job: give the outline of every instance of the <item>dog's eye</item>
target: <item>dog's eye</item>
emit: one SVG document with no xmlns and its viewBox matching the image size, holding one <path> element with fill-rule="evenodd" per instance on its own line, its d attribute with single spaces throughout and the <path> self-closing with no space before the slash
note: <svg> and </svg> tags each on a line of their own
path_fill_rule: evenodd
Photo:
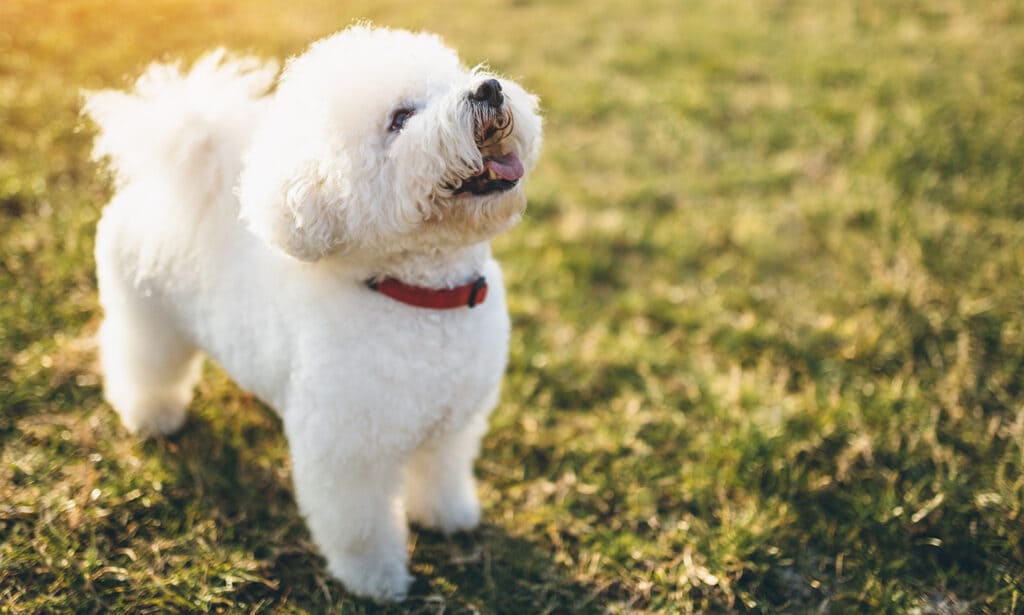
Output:
<svg viewBox="0 0 1024 615">
<path fill-rule="evenodd" d="M 414 115 L 416 109 L 407 108 L 403 108 L 395 111 L 392 116 L 391 122 L 388 131 L 395 132 L 402 130 L 402 129 L 409 118 Z"/>
</svg>

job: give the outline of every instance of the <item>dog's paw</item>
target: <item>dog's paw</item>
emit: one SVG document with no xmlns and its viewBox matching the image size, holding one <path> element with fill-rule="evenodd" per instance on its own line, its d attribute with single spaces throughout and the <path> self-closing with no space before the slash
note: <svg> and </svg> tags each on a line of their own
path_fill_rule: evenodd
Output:
<svg viewBox="0 0 1024 615">
<path fill-rule="evenodd" d="M 187 416 L 186 407 L 177 399 L 155 397 L 143 400 L 137 400 L 127 405 L 123 408 L 117 408 L 123 424 L 131 433 L 144 437 L 174 434 L 185 424 Z"/>
<path fill-rule="evenodd" d="M 401 602 L 407 597 L 409 588 L 413 580 L 413 576 L 409 574 L 403 559 L 374 556 L 355 557 L 344 556 L 329 559 L 329 570 L 345 587 L 350 592 L 359 596 L 371 599 L 379 603 Z"/>
<path fill-rule="evenodd" d="M 481 517 L 481 511 L 479 502 L 476 496 L 467 496 L 443 498 L 439 497 L 428 498 L 424 500 L 410 501 L 406 503 L 408 519 L 422 527 L 439 530 L 448 535 L 458 532 L 472 530 L 479 525 Z"/>
</svg>

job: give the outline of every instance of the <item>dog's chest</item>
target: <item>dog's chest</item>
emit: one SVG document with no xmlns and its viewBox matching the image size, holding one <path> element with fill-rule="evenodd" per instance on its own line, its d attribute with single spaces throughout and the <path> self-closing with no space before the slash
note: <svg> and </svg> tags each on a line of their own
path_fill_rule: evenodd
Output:
<svg viewBox="0 0 1024 615">
<path fill-rule="evenodd" d="M 417 310 L 409 318 L 385 320 L 376 329 L 380 355 L 379 361 L 372 364 L 378 375 L 416 391 L 417 395 L 435 400 L 441 405 L 457 405 L 463 395 L 474 397 L 477 388 L 495 386 L 505 367 L 508 344 L 508 319 L 502 306 L 482 306 L 477 310 L 461 309 L 456 312 L 450 311 Z"/>
<path fill-rule="evenodd" d="M 496 318 L 498 309 L 489 314 L 468 314 L 462 319 L 443 313 L 420 315 L 418 324 L 395 332 L 392 360 L 387 363 L 415 393 L 422 400 L 432 400 L 438 407 L 457 412 L 465 405 L 476 405 L 489 389 L 497 386 L 505 367 L 507 357 L 508 333 L 507 319 Z"/>
<path fill-rule="evenodd" d="M 308 344 L 301 367 L 292 374 L 292 398 L 300 404 L 331 408 L 347 424 L 360 423 L 374 432 L 415 437 L 439 430 L 457 429 L 473 415 L 494 402 L 507 360 L 509 321 L 501 292 L 479 307 L 434 311 L 388 303 L 392 300 L 373 295 L 372 302 L 333 317 Z"/>
</svg>

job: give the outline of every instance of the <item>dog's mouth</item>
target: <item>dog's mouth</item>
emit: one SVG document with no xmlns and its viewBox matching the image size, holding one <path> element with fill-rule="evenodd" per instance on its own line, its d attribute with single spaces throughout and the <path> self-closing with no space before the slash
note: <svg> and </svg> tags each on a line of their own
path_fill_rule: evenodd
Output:
<svg viewBox="0 0 1024 615">
<path fill-rule="evenodd" d="M 507 191 L 514 187 L 524 174 L 524 166 L 515 150 L 509 148 L 511 136 L 514 130 L 514 117 L 507 109 L 495 114 L 479 118 L 474 139 L 483 159 L 483 168 L 474 175 L 460 179 L 451 189 L 453 195 L 470 194 L 480 196 Z"/>
<path fill-rule="evenodd" d="M 487 156 L 483 158 L 484 165 L 482 170 L 478 173 L 462 180 L 453 190 L 453 194 L 469 193 L 477 196 L 507 191 L 515 186 L 524 173 L 523 165 L 515 150 L 507 153 Z"/>
</svg>

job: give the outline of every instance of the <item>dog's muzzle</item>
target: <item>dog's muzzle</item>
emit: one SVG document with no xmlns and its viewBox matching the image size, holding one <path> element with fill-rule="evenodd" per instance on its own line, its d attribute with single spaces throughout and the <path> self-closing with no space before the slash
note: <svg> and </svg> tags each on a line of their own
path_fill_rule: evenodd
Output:
<svg viewBox="0 0 1024 615">
<path fill-rule="evenodd" d="M 470 100 L 476 103 L 490 107 L 496 110 L 500 109 L 504 102 L 504 97 L 500 83 L 497 79 L 492 79 L 487 80 L 480 84 L 476 90 L 468 95 Z"/>
<path fill-rule="evenodd" d="M 524 173 L 524 167 L 516 151 L 508 146 L 514 127 L 514 117 L 505 104 L 505 99 L 500 82 L 496 79 L 487 79 L 467 95 L 475 108 L 475 122 L 474 139 L 483 159 L 483 168 L 474 175 L 463 179 L 453 190 L 454 194 L 469 193 L 479 196 L 508 190 L 515 186 Z"/>
</svg>

